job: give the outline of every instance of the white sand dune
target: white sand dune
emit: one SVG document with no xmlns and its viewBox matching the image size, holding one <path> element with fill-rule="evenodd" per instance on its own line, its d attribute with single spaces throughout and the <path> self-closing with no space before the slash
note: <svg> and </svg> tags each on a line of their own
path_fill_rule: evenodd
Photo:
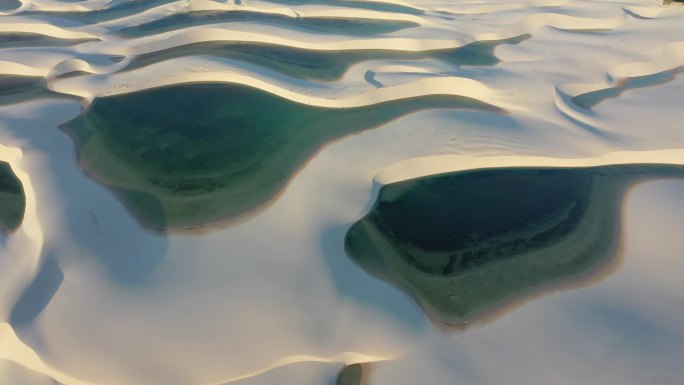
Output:
<svg viewBox="0 0 684 385">
<path fill-rule="evenodd" d="M 47 366 L 34 351 L 21 342 L 12 329 L 7 323 L 0 323 L 0 337 L 2 341 L 0 345 L 0 359 L 8 360 L 16 363 L 35 375 L 38 374 L 63 384 L 86 385 L 93 385 L 96 383 L 90 382 L 84 382 L 59 372 Z M 4 378 L 0 372 L 0 379 L 7 381 L 17 381 L 20 379 L 14 378 Z"/>
<path fill-rule="evenodd" d="M 3 246 L 3 253 L 0 262 L 4 276 L 0 284 L 0 319 L 6 320 L 16 300 L 36 273 L 41 261 L 41 253 L 44 241 L 41 227 L 38 219 L 37 204 L 30 177 L 24 170 L 24 163 L 21 149 L 15 148 L 10 148 L 0 145 L 0 160 L 9 163 L 17 177 L 21 181 L 26 198 L 26 208 L 23 222 L 20 228 L 12 234 Z M 10 254 L 21 255 L 21 258 L 10 258 Z"/>
<path fill-rule="evenodd" d="M 62 384 L 85 385 L 95 385 L 99 382 L 82 381 L 60 372 L 46 365 L 37 354 L 22 342 L 21 342 L 8 323 L 0 323 L 0 336 L 2 340 L 0 347 L 0 368 L 7 366 L 12 363 L 21 368 L 24 376 L 57 381 Z M 349 365 L 359 363 L 370 363 L 389 360 L 394 357 L 375 357 L 347 352 L 343 352 L 332 357 L 321 357 L 302 355 L 284 357 L 266 367 L 251 373 L 244 374 L 234 378 L 220 380 L 207 385 L 240 384 L 247 384 L 251 380 L 264 381 L 263 375 L 274 372 L 282 376 L 282 369 L 289 367 L 294 367 L 316 363 L 333 364 L 342 364 L 331 366 L 332 371 L 328 371 L 328 380 L 336 378 L 333 374 L 337 374 L 343 365 Z M 4 380 L 15 381 L 20 378 L 14 377 L 4 378 L 4 370 L 0 370 L 0 379 Z M 298 375 L 310 376 L 311 369 Z M 278 378 L 268 378 L 269 382 Z"/>
<path fill-rule="evenodd" d="M 0 61 L 1 74 L 5 75 L 28 76 L 43 76 L 47 75 L 48 69 L 35 67 L 13 62 L 5 61 Z"/>
<path fill-rule="evenodd" d="M 329 35 L 311 35 L 304 32 L 294 30 L 287 32 L 287 36 L 282 36 L 277 32 L 284 32 L 282 28 L 271 28 L 267 26 L 236 25 L 231 24 L 231 30 L 215 27 L 191 27 L 179 32 L 174 31 L 152 36 L 132 39 L 132 53 L 138 55 L 200 42 L 227 42 L 234 41 L 264 43 L 287 46 L 304 49 L 328 51 L 351 50 L 391 49 L 403 51 L 420 51 L 451 48 L 457 48 L 469 42 L 450 38 L 434 39 L 428 40 L 393 37 L 381 38 L 373 38 L 363 37 L 352 39 L 343 36 Z M 513 37 L 505 36 L 501 38 Z"/>
<path fill-rule="evenodd" d="M 87 12 L 94 11 L 106 8 L 113 2 L 110 0 L 91 0 L 80 2 L 68 2 L 56 0 L 34 0 L 28 1 L 22 0 L 22 8 L 25 9 L 37 10 L 53 12 Z"/>
<path fill-rule="evenodd" d="M 0 31 L 37 33 L 61 39 L 97 38 L 102 40 L 62 47 L 0 48 L 0 74 L 44 77 L 50 89 L 66 95 L 0 105 L 0 161 L 9 162 L 24 186 L 28 202 L 24 222 L 15 232 L 0 235 L 0 383 L 82 385 L 332 384 L 343 364 L 372 361 L 371 385 L 589 383 L 636 385 L 647 383 L 679 385 L 684 357 L 684 291 L 681 232 L 684 183 L 680 181 L 654 181 L 635 188 L 625 200 L 621 268 L 598 284 L 536 299 L 490 323 L 459 335 L 433 329 L 417 307 L 400 291 L 368 275 L 346 257 L 342 246 L 346 229 L 369 210 L 382 184 L 448 171 L 505 166 L 581 166 L 632 163 L 684 163 L 681 98 L 684 93 L 683 77 L 624 92 L 587 110 L 576 106 L 572 97 L 617 85 L 626 79 L 672 71 L 684 65 L 684 7 L 647 0 L 594 1 L 584 0 L 475 1 L 407 0 L 386 2 L 411 6 L 424 14 L 410 14 L 318 4 L 289 6 L 260 0 L 224 1 L 174 1 L 137 13 L 83 26 L 63 18 L 65 12 L 88 12 L 122 3 L 99 0 L 79 2 L 24 0 L 20 8 L 0 17 Z M 232 227 L 212 227 L 196 234 L 162 234 L 143 230 L 112 193 L 85 175 L 76 162 L 73 141 L 57 127 L 78 115 L 93 98 L 128 93 L 166 85 L 207 81 L 246 84 L 300 103 L 332 108 L 362 106 L 420 95 L 458 95 L 483 101 L 507 111 L 430 110 L 412 114 L 375 129 L 328 144 L 298 172 L 274 202 L 253 218 Z M 453 65 L 437 60 L 370 60 L 353 65 L 339 80 L 321 82 L 305 80 L 246 62 L 203 55 L 174 58 L 124 72 L 133 56 L 194 43 L 237 41 L 261 42 L 321 51 L 389 49 L 406 52 L 458 47 L 474 42 L 509 38 L 525 34 L 532 36 L 517 45 L 499 45 L 494 52 L 501 62 L 493 66 Z M 317 34 L 244 22 L 192 27 L 134 39 L 118 38 L 115 31 L 181 12 L 213 9 L 276 13 L 296 17 L 345 17 L 416 22 L 420 26 L 370 38 Z M 21 15 L 28 10 L 48 12 L 40 17 Z"/>
<path fill-rule="evenodd" d="M 24 20 L 17 16 L 17 20 L 13 20 L 10 22 L 0 24 L 0 33 L 39 33 L 44 35 L 62 39 L 98 39 L 98 37 L 90 33 L 73 31 L 53 25 L 47 24 L 43 22 L 31 20 Z"/>
<path fill-rule="evenodd" d="M 408 159 L 393 165 L 376 175 L 374 181 L 383 185 L 430 175 L 467 170 L 482 169 L 500 167 L 589 167 L 624 164 L 667 164 L 684 165 L 684 150 L 677 149 L 675 150 L 614 152 L 592 158 L 573 159 L 514 156 L 486 157 L 455 155 L 441 155 L 430 157 Z"/>
<path fill-rule="evenodd" d="M 592 84 L 573 84 L 563 85 L 557 88 L 556 106 L 564 113 L 578 120 L 588 121 L 586 117 L 582 118 L 578 116 L 589 113 L 587 111 L 578 109 L 572 99 L 574 97 L 593 92 L 605 90 L 614 87 L 619 87 L 630 79 L 661 76 L 662 77 L 673 78 L 684 66 L 684 42 L 672 42 L 665 45 L 658 57 L 648 62 L 642 62 L 628 63 L 609 69 L 606 73 L 606 77 L 610 83 Z M 662 81 L 655 79 L 654 83 L 661 83 Z M 648 86 L 647 83 L 642 86 Z"/>
<path fill-rule="evenodd" d="M 98 96 L 107 96 L 123 94 L 166 85 L 200 82 L 235 83 L 251 86 L 299 103 L 320 107 L 337 108 L 347 108 L 371 105 L 387 101 L 426 95 L 449 95 L 462 96 L 480 100 L 495 105 L 498 101 L 496 91 L 473 79 L 456 77 L 441 78 L 433 77 L 409 82 L 389 87 L 375 88 L 367 86 L 356 94 L 347 95 L 333 94 L 334 88 L 321 88 L 314 85 L 303 87 L 307 82 L 298 81 L 302 90 L 291 88 L 294 82 L 286 77 L 276 75 L 270 78 L 262 75 L 263 71 L 250 71 L 248 66 L 246 71 L 238 66 L 227 65 L 222 68 L 214 64 L 215 71 L 177 72 L 177 68 L 187 68 L 187 60 L 179 59 L 165 62 L 135 71 L 120 73 L 107 77 L 104 83 L 102 77 L 95 77 L 58 81 L 52 88 L 57 91 L 83 97 L 86 101 Z M 170 74 L 164 77 L 150 78 L 149 73 Z"/>
<path fill-rule="evenodd" d="M 675 18 L 682 14 L 684 11 L 681 7 L 676 7 L 677 4 L 672 4 L 675 6 L 667 7 L 660 7 L 633 5 L 628 5 L 623 8 L 624 9 L 637 17 L 641 17 L 647 19 L 670 18 Z"/>
</svg>

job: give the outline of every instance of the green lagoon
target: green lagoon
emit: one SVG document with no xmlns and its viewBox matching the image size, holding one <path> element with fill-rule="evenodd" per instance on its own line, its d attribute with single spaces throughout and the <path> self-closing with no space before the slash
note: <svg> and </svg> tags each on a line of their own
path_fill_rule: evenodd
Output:
<svg viewBox="0 0 684 385">
<path fill-rule="evenodd" d="M 23 12 L 22 15 L 27 16 L 32 16 L 58 18 L 69 20 L 81 24 L 93 24 L 133 15 L 137 14 L 161 5 L 171 2 L 175 0 L 130 0 L 125 2 L 121 2 L 114 6 L 96 10 L 90 11 L 75 12 L 71 11 L 67 12 L 45 11 L 31 11 Z"/>
<path fill-rule="evenodd" d="M 21 182 L 16 176 L 7 162 L 0 162 L 0 232 L 8 231 L 16 228 L 21 224 L 24 214 L 26 203 L 24 191 Z"/>
<path fill-rule="evenodd" d="M 466 325 L 484 315 L 493 313 L 507 305 L 544 290 L 592 276 L 613 259 L 619 239 L 622 197 L 629 186 L 646 179 L 675 177 L 684 179 L 684 167 L 664 165 L 622 165 L 585 168 L 516 168 L 486 169 L 437 175 L 382 186 L 376 202 L 368 214 L 350 227 L 345 240 L 347 254 L 368 272 L 397 286 L 413 297 L 434 322 L 451 326 Z"/>
<path fill-rule="evenodd" d="M 331 81 L 341 78 L 352 65 L 366 61 L 375 60 L 419 60 L 433 58 L 458 66 L 490 66 L 498 64 L 499 60 L 494 54 L 495 47 L 504 44 L 517 44 L 527 39 L 530 35 L 523 35 L 505 40 L 476 42 L 458 48 L 413 52 L 386 50 L 357 50 L 329 51 L 311 50 L 263 43 L 243 42 L 204 42 L 185 45 L 136 56 L 126 69 L 131 70 L 174 58 L 198 55 L 206 55 L 243 61 L 291 76 L 311 80 Z"/>
<path fill-rule="evenodd" d="M 342 109 L 321 108 L 296 103 L 257 89 L 238 84 L 206 83 L 168 86 L 134 93 L 96 99 L 86 112 L 63 127 L 76 141 L 79 161 L 89 175 L 113 189 L 130 211 L 143 223 L 156 228 L 191 228 L 240 216 L 265 204 L 283 188 L 295 171 L 326 143 L 345 136 L 375 127 L 409 113 L 432 108 L 465 108 L 498 111 L 496 107 L 472 99 L 440 95 L 419 97 L 387 102 L 365 107 Z"/>
<path fill-rule="evenodd" d="M 323 18 L 291 17 L 283 15 L 245 11 L 195 11 L 185 13 L 175 14 L 143 24 L 122 29 L 118 34 L 123 37 L 130 38 L 151 35 L 194 26 L 233 22 L 246 22 L 299 30 L 310 33 L 325 34 L 335 34 L 359 36 L 386 34 L 419 25 L 411 22 L 347 18 Z"/>
</svg>

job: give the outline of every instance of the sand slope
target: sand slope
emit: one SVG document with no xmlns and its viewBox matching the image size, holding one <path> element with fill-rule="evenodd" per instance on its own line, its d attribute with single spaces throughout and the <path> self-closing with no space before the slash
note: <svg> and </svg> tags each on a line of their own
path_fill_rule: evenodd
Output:
<svg viewBox="0 0 684 385">
<path fill-rule="evenodd" d="M 134 13 L 119 9 L 121 1 L 22 0 L 20 8 L 0 13 L 0 31 L 38 33 L 60 39 L 95 38 L 100 40 L 56 47 L 12 47 L 0 49 L 0 75 L 43 76 L 49 89 L 63 94 L 0 107 L 0 160 L 10 163 L 27 191 L 26 217 L 20 228 L 0 239 L 0 383 L 169 385 L 214 384 L 332 383 L 343 364 L 375 361 L 369 379 L 372 385 L 532 383 L 679 384 L 684 353 L 684 293 L 681 235 L 684 201 L 682 182 L 653 182 L 636 188 L 626 199 L 621 268 L 598 284 L 533 301 L 465 334 L 449 334 L 433 329 L 416 306 L 399 291 L 365 273 L 345 256 L 342 239 L 349 226 L 368 211 L 381 184 L 445 171 L 513 165 L 581 165 L 641 162 L 684 164 L 681 98 L 684 82 L 676 70 L 683 65 L 684 7 L 645 0 L 600 2 L 584 0 L 481 1 L 396 0 L 384 3 L 410 5 L 413 13 L 339 5 L 323 0 L 295 6 L 258 0 L 228 1 L 167 1 Z M 188 234 L 161 234 L 143 230 L 111 193 L 78 169 L 72 141 L 56 127 L 78 115 L 96 97 L 194 81 L 234 82 L 256 87 L 297 102 L 340 109 L 419 95 L 442 94 L 469 96 L 502 108 L 506 113 L 440 110 L 423 111 L 325 146 L 290 182 L 285 191 L 266 209 L 245 223 Z M 268 70 L 252 63 L 203 55 L 177 58 L 126 72 L 133 55 L 199 42 L 243 40 L 318 50 L 385 49 L 413 51 L 458 47 L 472 42 L 504 39 L 527 34 L 532 36 L 519 44 L 500 46 L 494 52 L 501 62 L 494 66 L 456 66 L 434 59 L 403 61 L 369 60 L 351 67 L 339 81 L 315 82 Z M 279 14 L 412 21 L 421 25 L 390 34 L 359 38 L 316 34 L 246 22 L 190 27 L 135 39 L 116 37 L 117 30 L 193 9 L 241 9 Z M 618 86 L 625 80 L 666 73 L 670 78 L 627 89 L 587 109 L 572 100 L 585 93 Z M 100 22 L 82 22 L 67 14 L 112 9 Z"/>
</svg>

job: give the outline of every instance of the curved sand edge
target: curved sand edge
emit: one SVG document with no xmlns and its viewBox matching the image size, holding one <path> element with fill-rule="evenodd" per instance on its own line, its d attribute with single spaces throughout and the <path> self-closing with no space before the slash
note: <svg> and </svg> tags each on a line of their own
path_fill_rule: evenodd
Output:
<svg viewBox="0 0 684 385">
<path fill-rule="evenodd" d="M 432 175 L 458 171 L 505 167 L 587 167 L 609 165 L 632 164 L 663 164 L 684 165 L 684 149 L 673 149 L 671 150 L 639 151 L 627 151 L 613 152 L 596 157 L 584 158 L 560 158 L 525 156 L 492 156 L 440 155 L 408 159 L 394 164 L 386 168 L 375 176 L 374 182 L 382 185 Z"/>
<path fill-rule="evenodd" d="M 258 376 L 266 373 L 269 371 L 293 364 L 305 362 L 336 363 L 343 363 L 344 365 L 361 364 L 388 361 L 395 357 L 385 357 L 373 356 L 349 352 L 344 352 L 330 357 L 320 357 L 308 355 L 300 355 L 285 357 L 260 370 L 247 374 L 232 378 L 211 383 L 205 385 L 222 385 Z"/>
<path fill-rule="evenodd" d="M 28 346 L 22 342 L 8 323 L 0 321 L 0 359 L 5 359 L 17 363 L 32 371 L 46 376 L 64 385 L 99 385 L 104 383 L 87 381 L 78 379 L 61 372 L 49 366 Z M 284 367 L 288 365 L 307 362 L 332 363 L 341 363 L 346 365 L 372 363 L 390 360 L 395 357 L 386 357 L 374 356 L 351 352 L 344 352 L 328 357 L 309 355 L 296 355 L 284 357 L 256 371 L 231 378 L 224 379 L 204 385 L 222 385 L 244 380 L 262 375 L 270 371 Z"/>
<path fill-rule="evenodd" d="M 34 372 L 46 376 L 55 381 L 65 385 L 100 385 L 101 383 L 88 382 L 77 379 L 48 366 L 37 354 L 34 350 L 22 342 L 8 323 L 0 322 L 0 359 L 5 359 L 18 364 Z"/>
<path fill-rule="evenodd" d="M 511 7 L 516 6 L 526 7 L 533 4 L 535 2 L 526 2 L 522 3 L 522 2 L 519 4 L 515 4 L 511 5 Z M 472 4 L 467 4 L 473 9 L 477 9 L 476 8 L 481 6 L 479 5 L 476 6 Z M 26 67 L 32 71 L 37 71 L 39 70 L 30 67 Z M 603 66 L 604 64 L 600 61 L 602 60 L 598 60 L 599 64 L 599 66 Z M 523 96 L 521 104 L 527 102 Z M 120 49 L 124 49 L 118 46 L 114 46 L 114 48 Z M 14 60 L 11 56 L 6 59 L 7 60 Z M 45 74 L 46 73 L 50 71 L 42 71 L 41 69 L 41 73 Z M 547 3 L 551 4 L 554 2 L 550 1 Z M 64 6 L 66 7 L 67 4 L 65 2 Z M 56 1 L 52 3 L 58 4 Z M 505 6 L 501 3 L 501 7 Z M 33 177 L 39 177 L 39 175 L 37 175 Z M 4 339 L 0 338 L 0 342 Z M 87 3 L 90 5 L 92 2 Z M 480 5 L 483 7 L 486 5 Z M 103 25 L 103 23 L 102 23 L 98 25 Z M 500 29 L 496 29 L 497 32 Z M 24 64 L 28 63 L 28 61 L 24 63 Z M 11 274 L 7 275 L 11 277 Z M 545 3 L 543 2 L 538 2 L 541 3 Z M 484 35 L 480 35 L 478 36 L 482 36 Z M 148 74 L 150 73 L 152 72 L 148 72 Z M 216 75 L 214 76 L 218 76 L 220 75 Z M 43 2 L 46 3 L 48 2 Z M 561 3 L 563 2 L 558 2 Z M 25 5 L 27 4 L 26 2 Z M 1 342 L 0 345 L 2 344 Z"/>
<path fill-rule="evenodd" d="M 54 91 L 75 95 L 90 101 L 97 97 L 101 97 L 125 94 L 158 87 L 200 82 L 235 83 L 258 89 L 297 103 L 329 108 L 346 108 L 366 106 L 388 101 L 431 95 L 448 95 L 468 97 L 503 108 L 498 105 L 504 102 L 497 96 L 501 93 L 475 80 L 457 77 L 420 79 L 412 82 L 383 88 L 371 88 L 346 97 L 331 97 L 321 93 L 317 95 L 305 89 L 298 90 L 286 87 L 282 84 L 270 82 L 268 78 L 261 78 L 245 71 L 227 72 L 204 72 L 188 73 L 145 81 L 134 74 L 119 74 L 112 76 L 107 84 L 93 82 L 86 87 L 80 84 L 70 87 L 67 82 L 56 81 L 53 87 Z M 175 62 L 171 62 L 161 68 L 172 68 Z M 141 73 L 158 69 L 152 68 Z"/>
<path fill-rule="evenodd" d="M 7 236 L 7 241 L 4 247 L 8 253 L 0 254 L 0 266 L 3 272 L 13 272 L 0 281 L 0 322 L 8 318 L 16 300 L 31 282 L 37 273 L 42 261 L 42 251 L 44 239 L 37 208 L 36 196 L 29 176 L 22 166 L 23 153 L 20 149 L 7 147 L 0 144 L 0 160 L 8 163 L 16 176 L 21 182 L 24 192 L 26 203 L 24 215 L 22 222 L 12 233 Z M 21 255 L 23 258 L 12 258 L 12 255 Z"/>
<path fill-rule="evenodd" d="M 196 26 L 174 31 L 132 39 L 132 54 L 136 55 L 149 53 L 188 44 L 212 41 L 235 41 L 256 42 L 322 51 L 351 50 L 368 50 L 379 49 L 412 52 L 457 48 L 473 42 L 487 40 L 502 40 L 526 34 L 532 34 L 536 30 L 543 27 L 551 27 L 572 30 L 614 29 L 626 20 L 627 15 L 621 14 L 607 18 L 591 18 L 548 13 L 537 13 L 525 17 L 511 25 L 503 27 L 501 32 L 475 32 L 469 38 L 455 37 L 447 39 L 422 39 L 387 36 L 356 38 L 351 41 L 348 37 L 331 35 L 324 36 L 280 28 L 285 34 L 274 35 L 262 26 L 251 26 L 246 23 L 244 31 L 237 28 L 237 23 L 232 24 L 231 30 L 208 26 Z M 335 12 L 310 12 L 307 16 L 321 15 L 353 18 L 359 14 L 353 11 Z M 422 25 L 435 25 L 425 18 L 418 20 L 414 18 L 405 21 L 417 22 Z M 360 15 L 377 17 L 374 13 Z"/>
<path fill-rule="evenodd" d="M 37 33 L 51 37 L 61 39 L 86 39 L 101 40 L 97 35 L 87 32 L 82 32 L 65 29 L 55 25 L 50 24 L 37 20 L 32 20 L 28 19 L 22 22 L 20 18 L 20 22 L 6 22 L 0 23 L 0 33 Z"/>
<path fill-rule="evenodd" d="M 0 61 L 1 74 L 4 75 L 29 76 L 44 77 L 49 73 L 49 70 L 42 68 L 31 66 L 26 65 L 19 63 L 7 61 Z"/>
<path fill-rule="evenodd" d="M 610 69 L 605 73 L 609 83 L 568 84 L 556 86 L 556 96 L 554 102 L 559 111 L 577 120 L 588 124 L 592 124 L 591 113 L 588 109 L 583 108 L 572 101 L 573 98 L 589 93 L 605 90 L 619 86 L 629 79 L 664 74 L 674 74 L 676 71 L 684 66 L 684 42 L 671 42 L 664 46 L 657 57 L 653 61 L 628 63 Z"/>
</svg>

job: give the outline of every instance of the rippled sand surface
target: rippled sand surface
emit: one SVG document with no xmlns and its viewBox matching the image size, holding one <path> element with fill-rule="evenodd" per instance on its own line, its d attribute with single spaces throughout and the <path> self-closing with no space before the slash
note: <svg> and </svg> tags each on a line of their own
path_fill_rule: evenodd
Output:
<svg viewBox="0 0 684 385">
<path fill-rule="evenodd" d="M 442 328 L 420 299 L 394 280 L 378 276 L 345 247 L 345 236 L 391 188 L 479 169 L 625 167 L 665 168 L 684 165 L 683 119 L 684 7 L 677 2 L 560 0 L 484 1 L 390 0 L 148 0 L 0 0 L 0 177 L 15 201 L 12 230 L 0 232 L 0 384 L 126 385 L 323 384 L 375 385 L 452 384 L 680 384 L 684 349 L 684 239 L 684 181 L 655 172 L 604 204 L 621 215 L 614 224 L 610 258 L 599 270 L 516 297 L 516 302 L 473 317 L 468 328 Z M 418 241 L 447 237 L 445 229 L 419 225 Z M 453 298 L 488 296 L 471 284 Z"/>
</svg>

